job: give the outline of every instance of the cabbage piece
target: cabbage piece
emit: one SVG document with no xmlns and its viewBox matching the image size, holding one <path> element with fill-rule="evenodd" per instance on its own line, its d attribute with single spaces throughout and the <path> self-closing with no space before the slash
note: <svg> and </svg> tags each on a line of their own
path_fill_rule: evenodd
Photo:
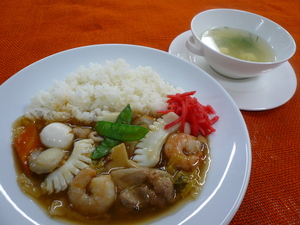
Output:
<svg viewBox="0 0 300 225">
<path fill-rule="evenodd" d="M 78 172 L 82 169 L 90 165 L 92 161 L 90 157 L 92 152 L 94 149 L 94 143 L 92 139 L 85 139 L 75 142 L 73 151 L 71 155 L 65 163 L 59 168 L 47 176 L 44 182 L 41 184 L 41 188 L 50 194 L 54 191 L 57 193 L 66 189 L 73 179 Z"/>
<path fill-rule="evenodd" d="M 134 153 L 133 161 L 137 162 L 141 166 L 153 167 L 159 162 L 161 150 L 169 134 L 176 132 L 180 128 L 180 123 L 178 123 L 168 129 L 165 129 L 166 124 L 169 124 L 180 117 L 176 114 L 172 112 L 164 115 L 151 125 L 150 126 L 150 131 L 146 135 L 137 145 L 137 148 Z"/>
</svg>

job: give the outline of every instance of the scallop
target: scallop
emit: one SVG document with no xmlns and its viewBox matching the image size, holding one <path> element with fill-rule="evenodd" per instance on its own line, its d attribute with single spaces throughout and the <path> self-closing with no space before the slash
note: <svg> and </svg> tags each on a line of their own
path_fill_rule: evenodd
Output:
<svg viewBox="0 0 300 225">
<path fill-rule="evenodd" d="M 48 175 L 45 180 L 41 185 L 41 188 L 50 194 L 54 192 L 57 193 L 61 191 L 65 190 L 72 181 L 75 175 L 82 169 L 89 166 L 92 163 L 91 156 L 92 151 L 95 149 L 94 142 L 92 139 L 85 139 L 74 142 L 74 148 L 71 155 L 63 165 Z"/>
<path fill-rule="evenodd" d="M 64 149 L 66 150 L 70 148 L 74 140 L 74 135 L 72 132 L 72 128 L 62 123 L 56 122 L 50 124 L 43 128 L 43 129 L 40 134 L 40 136 L 42 143 L 46 146 L 50 148 L 55 148 Z"/>
<path fill-rule="evenodd" d="M 42 151 L 42 149 L 39 149 L 32 152 L 28 159 L 30 170 L 38 174 L 47 173 L 51 172 L 55 169 L 60 165 L 60 163 L 64 157 L 65 153 L 63 150 L 56 148 L 49 148 L 49 149 Z"/>
</svg>

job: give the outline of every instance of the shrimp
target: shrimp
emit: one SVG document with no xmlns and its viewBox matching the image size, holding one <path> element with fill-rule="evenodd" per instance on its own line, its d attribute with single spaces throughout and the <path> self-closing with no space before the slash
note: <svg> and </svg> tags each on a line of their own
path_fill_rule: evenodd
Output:
<svg viewBox="0 0 300 225">
<path fill-rule="evenodd" d="M 169 158 L 174 165 L 179 169 L 183 170 L 188 171 L 195 167 L 200 162 L 203 155 L 202 150 L 204 146 L 203 145 L 199 139 L 194 136 L 191 135 L 186 133 L 172 133 L 168 138 L 164 146 L 164 152 L 167 158 Z"/>
<path fill-rule="evenodd" d="M 71 183 L 69 188 L 68 193 L 69 200 L 75 210 L 80 213 L 86 215 L 100 215 L 105 213 L 111 206 L 114 202 L 116 197 L 116 191 L 115 186 L 112 180 L 110 175 L 101 175 L 96 178 L 96 171 L 90 167 L 86 167 L 79 172 L 75 177 Z"/>
</svg>

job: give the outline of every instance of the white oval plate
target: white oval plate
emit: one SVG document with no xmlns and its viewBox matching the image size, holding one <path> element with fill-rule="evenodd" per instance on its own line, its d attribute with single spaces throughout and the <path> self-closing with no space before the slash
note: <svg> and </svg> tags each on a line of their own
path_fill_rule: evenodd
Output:
<svg viewBox="0 0 300 225">
<path fill-rule="evenodd" d="M 248 131 L 240 111 L 228 93 L 212 78 L 206 72 L 186 61 L 162 51 L 145 47 L 129 45 L 112 45 L 98 45 L 76 48 L 58 53 L 38 61 L 20 71 L 5 82 L 0 88 L 1 139 L 0 146 L 1 151 L 0 166 L 0 191 L 1 213 L 0 224 L 20 224 L 24 225 L 35 224 L 61 224 L 60 222 L 49 218 L 45 212 L 29 198 L 21 192 L 16 181 L 16 176 L 11 145 L 11 130 L 12 124 L 18 117 L 22 115 L 32 96 L 42 89 L 46 89 L 53 85 L 53 79 L 62 80 L 71 72 L 75 71 L 81 65 L 88 66 L 91 61 L 104 64 L 106 60 L 115 60 L 121 57 L 134 68 L 139 65 L 150 66 L 156 71 L 167 81 L 175 86 L 180 86 L 186 91 L 197 90 L 196 96 L 202 104 L 211 104 L 221 118 L 214 126 L 217 131 L 210 136 L 212 161 L 205 186 L 199 198 L 189 203 L 177 212 L 153 222 L 152 224 L 160 225 L 169 224 L 226 224 L 230 222 L 237 210 L 245 194 L 249 179 L 251 167 L 251 149 Z"/>
<path fill-rule="evenodd" d="M 277 68 L 261 76 L 245 79 L 233 79 L 227 78 L 219 74 L 209 66 L 203 57 L 193 54 L 186 48 L 185 43 L 188 38 L 192 35 L 191 31 L 189 30 L 177 36 L 170 45 L 169 49 L 169 53 L 175 55 L 196 65 L 208 73 L 225 88 L 240 109 L 250 111 L 260 111 L 272 109 L 281 106 L 291 99 L 295 92 L 296 91 L 297 83 L 296 75 L 292 67 L 289 62 L 286 62 Z"/>
</svg>

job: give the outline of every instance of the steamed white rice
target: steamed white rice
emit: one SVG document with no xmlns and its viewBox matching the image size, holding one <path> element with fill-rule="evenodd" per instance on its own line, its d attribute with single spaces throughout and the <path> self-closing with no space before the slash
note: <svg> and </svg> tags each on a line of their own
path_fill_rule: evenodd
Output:
<svg viewBox="0 0 300 225">
<path fill-rule="evenodd" d="M 52 121 L 61 121 L 71 119 L 77 119 L 81 121 L 91 122 L 101 120 L 108 112 L 120 112 L 127 104 L 131 105 L 132 110 L 136 113 L 155 116 L 157 110 L 166 108 L 167 94 L 183 93 L 182 88 L 176 88 L 163 80 L 151 67 L 146 67 L 140 66 L 134 69 L 122 59 L 114 61 L 107 61 L 104 66 L 97 63 L 90 63 L 89 67 L 80 66 L 77 71 L 68 75 L 65 81 L 54 81 L 54 85 L 47 90 L 43 90 L 32 98 L 30 104 L 26 110 L 25 115 L 30 118 L 42 118 Z"/>
</svg>

